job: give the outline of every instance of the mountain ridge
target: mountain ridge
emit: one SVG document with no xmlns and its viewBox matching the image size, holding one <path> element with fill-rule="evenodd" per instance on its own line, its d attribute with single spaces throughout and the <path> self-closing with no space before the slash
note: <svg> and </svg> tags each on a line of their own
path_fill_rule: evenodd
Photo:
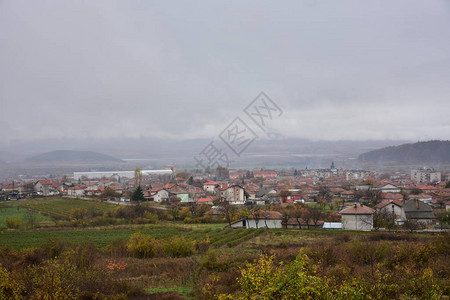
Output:
<svg viewBox="0 0 450 300">
<path fill-rule="evenodd" d="M 104 154 L 97 152 L 90 151 L 68 150 L 56 150 L 54 151 L 47 152 L 26 158 L 25 162 L 37 163 L 56 162 L 124 162 L 117 158 Z"/>
<path fill-rule="evenodd" d="M 392 162 L 406 164 L 450 164 L 450 141 L 446 140 L 443 141 L 439 140 L 428 141 L 404 144 L 397 146 L 391 146 L 367 152 L 359 155 L 358 160 L 360 162 L 367 162 L 383 164 Z"/>
</svg>

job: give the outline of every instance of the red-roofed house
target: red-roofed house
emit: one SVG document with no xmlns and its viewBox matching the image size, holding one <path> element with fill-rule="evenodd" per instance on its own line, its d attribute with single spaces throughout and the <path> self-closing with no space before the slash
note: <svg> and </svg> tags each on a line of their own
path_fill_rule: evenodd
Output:
<svg viewBox="0 0 450 300">
<path fill-rule="evenodd" d="M 394 218 L 404 220 L 405 218 L 404 212 L 402 208 L 403 202 L 403 200 L 390 200 L 386 199 L 377 204 L 376 207 L 377 211 L 382 211 L 386 213 L 394 215 Z"/>
<path fill-rule="evenodd" d="M 350 230 L 371 231 L 373 227 L 373 213 L 376 211 L 371 208 L 360 204 L 355 204 L 351 206 L 344 209 L 339 212 L 341 214 L 342 218 L 343 229 Z"/>
<path fill-rule="evenodd" d="M 153 189 L 149 192 L 151 193 L 150 200 L 152 200 L 155 202 L 169 201 L 173 196 L 169 191 L 163 188 L 155 188 L 157 189 Z"/>
<path fill-rule="evenodd" d="M 67 195 L 72 196 L 76 196 L 76 197 L 80 196 L 84 196 L 85 194 L 85 186 L 77 186 L 75 187 L 70 187 L 67 191 Z"/>
<path fill-rule="evenodd" d="M 217 182 L 212 181 L 208 181 L 203 184 L 203 189 L 207 192 L 211 193 L 215 193 L 219 185 Z"/>
<path fill-rule="evenodd" d="M 213 205 L 213 199 L 209 197 L 205 198 L 199 198 L 194 201 L 198 204 L 204 204 Z"/>
<path fill-rule="evenodd" d="M 167 189 L 169 190 L 176 187 L 178 185 L 173 183 L 169 183 L 165 185 L 162 187 L 165 189 Z"/>
<path fill-rule="evenodd" d="M 261 178 L 261 177 L 266 179 L 269 178 L 277 178 L 278 176 L 277 172 L 275 171 L 253 171 L 254 178 Z"/>
<path fill-rule="evenodd" d="M 382 193 L 382 198 L 388 200 L 403 200 L 404 198 L 402 194 L 398 193 L 399 194 L 395 193 Z"/>
<path fill-rule="evenodd" d="M 428 204 L 432 204 L 433 200 L 433 196 L 430 194 L 425 193 L 421 193 L 417 195 L 409 195 L 409 199 L 416 199 Z"/>
<path fill-rule="evenodd" d="M 373 189 L 375 190 L 379 190 L 385 193 L 399 193 L 401 192 L 401 188 L 391 183 L 390 183 L 383 185 Z"/>
<path fill-rule="evenodd" d="M 48 196 L 50 192 L 50 187 L 52 186 L 53 182 L 50 180 L 40 180 L 34 183 L 34 191 L 41 193 L 42 193 L 43 196 Z"/>
<path fill-rule="evenodd" d="M 246 199 L 245 197 L 245 193 L 244 188 L 238 185 L 232 185 L 220 191 L 222 197 L 231 204 L 244 204 Z"/>
<path fill-rule="evenodd" d="M 424 193 L 429 193 L 438 192 L 439 190 L 439 188 L 432 186 L 427 186 L 419 185 L 415 187 L 419 189 Z"/>
<path fill-rule="evenodd" d="M 237 179 L 241 179 L 241 178 L 246 176 L 246 172 L 245 171 L 241 171 L 239 172 L 230 172 L 229 174 L 229 178 L 233 180 Z"/>
</svg>

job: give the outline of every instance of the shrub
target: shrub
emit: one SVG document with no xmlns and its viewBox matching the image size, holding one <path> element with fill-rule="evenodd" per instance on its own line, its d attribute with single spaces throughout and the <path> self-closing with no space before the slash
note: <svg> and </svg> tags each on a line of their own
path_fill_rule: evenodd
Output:
<svg viewBox="0 0 450 300">
<path fill-rule="evenodd" d="M 351 237 L 350 234 L 345 233 L 343 234 L 339 234 L 335 236 L 334 240 L 338 243 L 345 243 L 351 241 Z"/>
<path fill-rule="evenodd" d="M 125 223 L 123 219 L 115 218 L 104 216 L 100 216 L 90 220 L 89 225 L 92 226 L 101 226 L 114 225 L 121 224 Z"/>
<path fill-rule="evenodd" d="M 196 241 L 195 246 L 196 253 L 197 252 L 202 254 L 207 252 L 210 247 L 210 242 L 206 240 L 207 241 Z"/>
<path fill-rule="evenodd" d="M 192 242 L 188 241 L 183 238 L 177 237 L 172 239 L 164 245 L 164 251 L 166 255 L 173 257 L 185 257 L 189 256 L 193 254 L 194 250 Z"/>
<path fill-rule="evenodd" d="M 160 255 L 162 250 L 161 243 L 152 237 L 143 235 L 141 232 L 137 232 L 132 234 L 127 244 L 127 248 L 130 253 L 136 257 L 141 258 L 147 258 L 154 257 Z"/>
<path fill-rule="evenodd" d="M 6 218 L 5 221 L 7 228 L 16 229 L 18 229 L 20 226 L 21 221 L 20 217 L 15 217 L 13 218 Z"/>
<path fill-rule="evenodd" d="M 152 213 L 148 211 L 144 213 L 144 216 L 147 221 L 147 223 L 153 224 L 157 223 L 157 222 L 159 218 L 157 214 Z"/>
<path fill-rule="evenodd" d="M 120 239 L 116 239 L 106 246 L 104 249 L 105 252 L 108 253 L 113 257 L 123 257 L 127 255 L 127 240 L 122 238 L 118 238 Z"/>
<path fill-rule="evenodd" d="M 26 274 L 31 277 L 31 286 L 27 286 L 29 293 L 34 295 L 30 298 L 39 299 L 77 299 L 78 290 L 74 282 L 75 269 L 72 265 L 62 264 L 55 260 L 51 260 L 37 266 L 32 266 L 25 270 Z"/>
<path fill-rule="evenodd" d="M 97 256 L 97 250 L 93 244 L 80 244 L 75 247 L 68 250 L 63 254 L 63 258 L 67 259 L 79 269 L 87 269 L 94 264 L 95 260 Z"/>
<path fill-rule="evenodd" d="M 308 258 L 305 254 L 299 254 L 295 260 L 284 267 L 279 267 L 273 262 L 274 256 L 261 255 L 255 264 L 246 264 L 245 268 L 241 269 L 241 276 L 238 280 L 243 294 L 246 299 L 253 299 L 257 298 L 264 299 L 316 299 L 319 294 L 324 299 L 330 298 L 330 293 L 327 289 L 326 281 L 315 274 L 315 266 L 311 264 Z"/>
<path fill-rule="evenodd" d="M 73 246 L 69 243 L 65 241 L 58 239 L 52 238 L 42 247 L 48 258 L 55 258 L 60 256 L 67 248 L 71 247 Z"/>
<path fill-rule="evenodd" d="M 71 210 L 70 215 L 72 219 L 80 220 L 85 218 L 86 217 L 88 212 L 86 208 L 76 208 Z"/>
<path fill-rule="evenodd" d="M 12 277 L 10 273 L 0 265 L 0 299 L 22 299 L 22 290 L 24 289 L 23 285 L 14 279 Z"/>
</svg>

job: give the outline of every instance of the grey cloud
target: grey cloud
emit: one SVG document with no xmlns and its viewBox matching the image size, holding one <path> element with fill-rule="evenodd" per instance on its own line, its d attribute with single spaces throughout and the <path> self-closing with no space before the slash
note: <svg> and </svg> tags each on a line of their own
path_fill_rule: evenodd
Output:
<svg viewBox="0 0 450 300">
<path fill-rule="evenodd" d="M 450 138 L 447 119 L 450 74 L 450 10 L 446 1 L 403 1 L 384 3 L 377 1 L 346 1 L 332 2 L 310 1 L 287 1 L 282 4 L 272 1 L 94 1 L 84 2 L 62 1 L 0 1 L 0 102 L 0 144 L 16 140 L 62 138 L 169 137 L 176 138 L 207 138 L 217 135 L 263 89 L 287 112 L 275 125 L 286 136 L 317 139 L 399 139 Z"/>
</svg>

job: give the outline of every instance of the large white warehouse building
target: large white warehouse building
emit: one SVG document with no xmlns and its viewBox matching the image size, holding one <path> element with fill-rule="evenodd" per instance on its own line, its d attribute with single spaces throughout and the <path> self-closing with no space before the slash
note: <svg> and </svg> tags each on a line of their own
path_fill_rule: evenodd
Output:
<svg viewBox="0 0 450 300">
<path fill-rule="evenodd" d="M 74 172 L 73 176 L 75 180 L 78 180 L 84 178 L 91 179 L 108 178 L 113 176 L 117 176 L 130 178 L 134 178 L 135 171 L 104 171 L 102 172 Z M 169 169 L 169 170 L 164 169 L 166 170 L 141 170 L 141 174 L 144 176 L 153 175 L 169 175 L 173 174 L 173 171 Z"/>
</svg>

